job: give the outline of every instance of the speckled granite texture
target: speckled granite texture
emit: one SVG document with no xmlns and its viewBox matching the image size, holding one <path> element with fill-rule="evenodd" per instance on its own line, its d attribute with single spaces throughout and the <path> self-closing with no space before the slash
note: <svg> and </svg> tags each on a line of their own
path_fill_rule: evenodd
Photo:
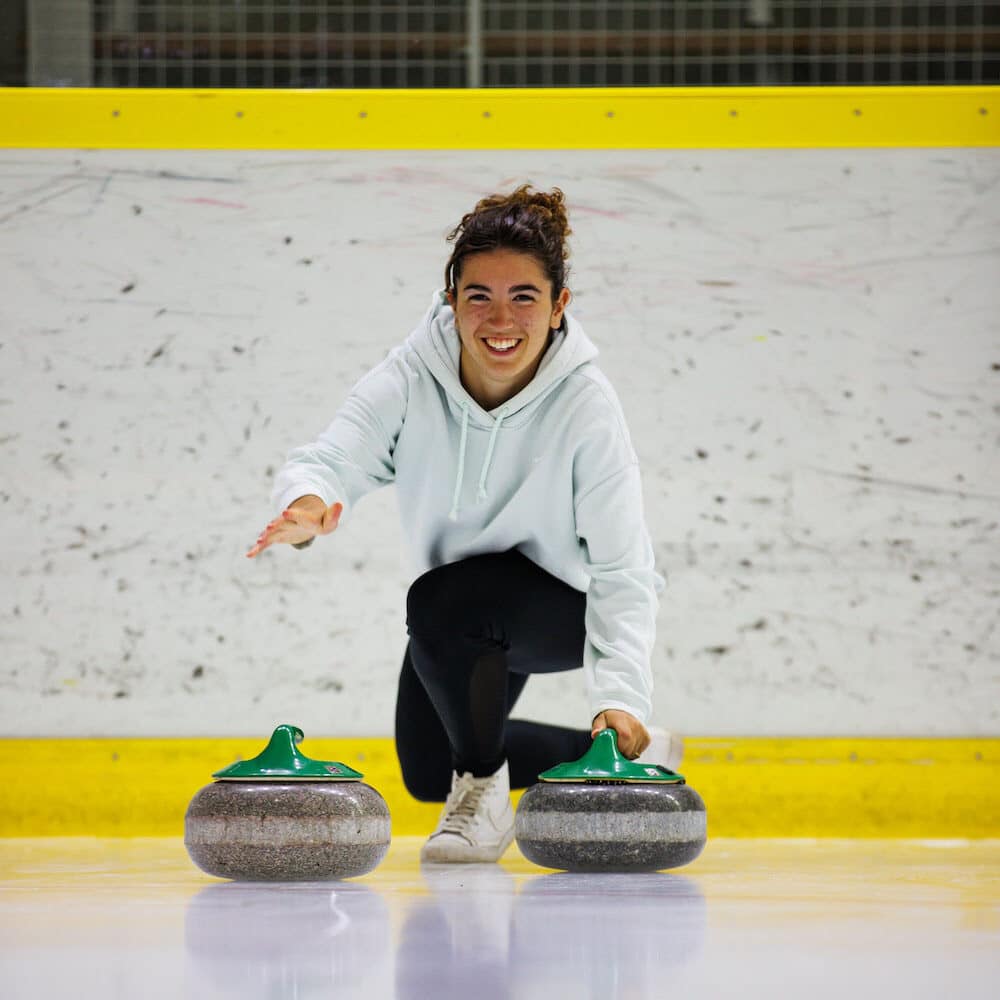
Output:
<svg viewBox="0 0 1000 1000">
<path fill-rule="evenodd" d="M 686 865 L 700 854 L 706 840 L 706 809 L 698 793 L 688 785 L 568 783 L 541 783 L 528 788 L 520 801 L 515 818 L 515 835 L 519 848 L 529 861 L 544 867 L 574 871 L 654 871 Z"/>
<path fill-rule="evenodd" d="M 185 819 L 185 845 L 194 863 L 208 874 L 230 879 L 252 881 L 291 881 L 341 879 L 362 875 L 374 869 L 386 855 L 390 840 L 390 815 L 385 801 L 376 790 L 360 782 L 299 782 L 218 782 L 201 789 L 190 802 Z"/>
</svg>

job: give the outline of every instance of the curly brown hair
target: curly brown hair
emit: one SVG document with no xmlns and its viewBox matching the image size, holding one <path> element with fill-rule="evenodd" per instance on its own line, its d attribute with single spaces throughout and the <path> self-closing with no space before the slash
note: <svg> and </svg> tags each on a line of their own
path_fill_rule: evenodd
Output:
<svg viewBox="0 0 1000 1000">
<path fill-rule="evenodd" d="M 530 184 L 525 184 L 508 194 L 494 194 L 480 200 L 446 238 L 455 245 L 445 268 L 446 289 L 454 294 L 460 279 L 464 259 L 474 254 L 495 249 L 510 249 L 529 254 L 539 263 L 552 285 L 552 301 L 557 298 L 566 283 L 569 249 L 566 240 L 572 231 L 569 225 L 564 193 L 557 187 L 550 192 L 535 191 Z"/>
</svg>

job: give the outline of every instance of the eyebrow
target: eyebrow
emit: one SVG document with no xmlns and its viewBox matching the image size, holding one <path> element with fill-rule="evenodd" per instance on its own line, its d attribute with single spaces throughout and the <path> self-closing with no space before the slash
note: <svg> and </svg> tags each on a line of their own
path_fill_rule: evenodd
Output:
<svg viewBox="0 0 1000 1000">
<path fill-rule="evenodd" d="M 541 289 L 531 284 L 522 284 L 511 287 L 510 292 L 533 291 L 541 295 Z M 463 287 L 463 291 L 474 290 L 479 290 L 489 292 L 493 290 L 488 286 L 480 284 L 469 284 Z"/>
</svg>

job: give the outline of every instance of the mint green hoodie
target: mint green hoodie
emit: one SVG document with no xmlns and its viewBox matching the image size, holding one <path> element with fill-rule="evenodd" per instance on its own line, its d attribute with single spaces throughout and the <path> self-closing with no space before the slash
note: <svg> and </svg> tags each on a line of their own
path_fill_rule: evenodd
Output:
<svg viewBox="0 0 1000 1000">
<path fill-rule="evenodd" d="M 302 495 L 317 494 L 328 504 L 344 503 L 344 524 L 356 502 L 370 490 L 396 483 L 402 524 L 416 574 L 475 555 L 517 549 L 552 575 L 586 594 L 584 675 L 592 717 L 606 709 L 623 709 L 645 722 L 650 717 L 652 680 L 650 667 L 661 578 L 655 573 L 652 548 L 643 513 L 639 469 L 619 401 L 608 381 L 593 362 L 598 352 L 577 321 L 566 313 L 563 330 L 554 334 L 531 383 L 495 410 L 484 411 L 462 386 L 459 374 L 460 343 L 451 308 L 440 291 L 420 324 L 404 342 L 358 382 L 328 428 L 315 443 L 294 450 L 276 477 L 274 503 L 278 512 Z"/>
</svg>

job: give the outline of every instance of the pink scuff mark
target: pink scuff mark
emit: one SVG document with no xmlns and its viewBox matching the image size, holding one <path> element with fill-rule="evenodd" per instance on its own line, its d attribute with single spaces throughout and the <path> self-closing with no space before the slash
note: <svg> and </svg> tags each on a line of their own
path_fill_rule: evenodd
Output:
<svg viewBox="0 0 1000 1000">
<path fill-rule="evenodd" d="M 207 205 L 226 208 L 237 209 L 245 209 L 248 207 L 245 203 L 230 202 L 212 198 L 201 197 L 195 198 L 181 198 L 177 200 L 187 203 Z"/>
<path fill-rule="evenodd" d="M 611 210 L 603 209 L 575 202 L 570 202 L 570 212 L 580 212 L 594 214 L 605 217 L 615 219 L 623 219 L 627 217 L 627 213 Z"/>
</svg>

